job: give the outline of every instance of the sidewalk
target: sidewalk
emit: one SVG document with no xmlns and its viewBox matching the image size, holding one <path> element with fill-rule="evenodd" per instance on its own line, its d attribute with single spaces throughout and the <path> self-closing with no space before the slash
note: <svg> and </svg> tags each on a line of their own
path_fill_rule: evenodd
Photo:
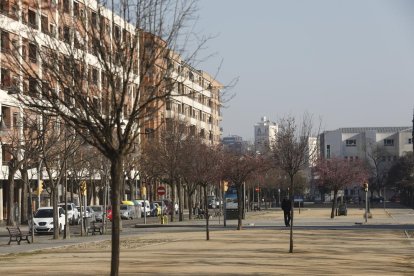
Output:
<svg viewBox="0 0 414 276">
<path fill-rule="evenodd" d="M 282 212 L 278 210 L 269 210 L 247 213 L 244 221 L 245 231 L 235 231 L 237 221 L 228 221 L 226 229 L 214 218 L 211 222 L 210 240 L 206 242 L 206 234 L 204 230 L 204 220 L 177 222 L 169 223 L 168 227 L 148 228 L 127 228 L 121 238 L 120 275 L 306 275 L 410 275 L 414 270 L 412 255 L 414 248 L 413 237 L 404 235 L 403 229 L 414 229 L 414 209 L 371 209 L 373 218 L 368 220 L 368 224 L 363 224 L 363 209 L 348 209 L 348 215 L 329 219 L 330 209 L 307 208 L 295 213 L 294 230 L 294 253 L 289 255 L 289 229 L 282 225 Z M 33 244 L 5 245 L 4 239 L 0 239 L 0 275 L 109 275 L 110 268 L 111 244 L 109 235 L 98 235 L 66 240 L 48 240 Z M 375 228 L 360 228 L 360 226 L 371 226 Z M 392 227 L 378 230 L 380 226 Z M 393 230 L 392 226 L 401 227 Z"/>
<path fill-rule="evenodd" d="M 409 226 L 407 229 L 414 231 L 414 210 L 410 209 L 383 209 L 379 208 L 371 209 L 372 216 L 366 224 L 363 215 L 365 210 L 354 208 L 348 209 L 348 215 L 337 217 L 330 219 L 330 208 L 301 208 L 301 210 L 295 209 L 294 222 L 294 228 L 299 229 L 334 229 L 350 227 L 354 228 L 360 226 L 362 229 L 364 226 L 371 227 L 382 225 L 398 226 L 403 225 Z M 85 243 L 91 243 L 99 241 L 110 240 L 111 234 L 101 235 L 73 236 L 69 239 L 64 239 L 54 240 L 52 236 L 40 236 L 35 235 L 35 243 L 28 244 L 25 240 L 19 245 L 13 241 L 11 245 L 7 245 L 9 240 L 7 228 L 4 226 L 0 228 L 0 255 L 9 254 L 38 251 L 44 249 L 61 247 Z M 276 228 L 281 230 L 285 229 L 283 222 L 283 213 L 278 209 L 269 209 L 267 210 L 247 212 L 246 217 L 243 221 L 243 228 Z M 136 224 L 135 228 L 124 228 L 121 236 L 141 235 L 140 228 L 168 228 L 172 227 L 187 228 L 191 228 L 196 227 L 198 231 L 205 229 L 205 219 L 199 219 L 189 221 L 187 216 L 184 221 L 180 222 L 178 220 L 167 224 Z M 215 217 L 209 220 L 209 225 L 211 230 L 234 230 L 237 226 L 237 220 L 227 220 L 225 229 L 223 225 L 223 217 Z M 29 227 L 22 225 L 21 229 L 27 231 Z"/>
</svg>

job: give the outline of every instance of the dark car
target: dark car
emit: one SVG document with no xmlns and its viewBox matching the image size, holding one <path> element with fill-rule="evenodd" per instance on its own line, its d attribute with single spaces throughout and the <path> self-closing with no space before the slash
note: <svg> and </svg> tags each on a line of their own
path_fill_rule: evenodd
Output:
<svg viewBox="0 0 414 276">
<path fill-rule="evenodd" d="M 345 204 L 340 204 L 338 207 L 337 211 L 337 215 L 339 216 L 344 215 L 342 216 L 347 216 L 347 205 Z"/>
<path fill-rule="evenodd" d="M 382 203 L 384 200 L 385 199 L 381 196 L 378 197 L 378 196 L 374 197 L 370 197 L 372 198 L 370 199 L 371 203 Z"/>
</svg>

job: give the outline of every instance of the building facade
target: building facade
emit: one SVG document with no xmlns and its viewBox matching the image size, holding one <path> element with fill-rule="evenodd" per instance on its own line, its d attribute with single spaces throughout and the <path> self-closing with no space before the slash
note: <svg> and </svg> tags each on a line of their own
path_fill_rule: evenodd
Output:
<svg viewBox="0 0 414 276">
<path fill-rule="evenodd" d="M 129 116 L 133 105 L 140 104 L 147 99 L 159 96 L 159 100 L 153 101 L 145 107 L 146 116 L 139 118 L 140 142 L 154 134 L 159 128 L 170 120 L 178 118 L 186 121 L 190 134 L 201 137 L 209 144 L 219 144 L 221 136 L 220 124 L 221 118 L 220 110 L 221 106 L 220 92 L 223 86 L 207 73 L 191 67 L 178 54 L 167 48 L 166 43 L 159 37 L 142 31 L 109 10 L 99 6 L 95 0 L 0 0 L 0 98 L 1 124 L 10 129 L 17 129 L 24 133 L 24 124 L 20 123 L 28 113 L 11 94 L 20 93 L 30 95 L 42 94 L 46 92 L 68 100 L 66 107 L 76 111 L 76 104 L 70 104 L 73 88 L 84 93 L 84 105 L 94 107 L 98 106 L 102 113 L 110 117 L 116 111 L 106 91 L 111 87 L 124 87 L 123 92 L 126 100 L 120 108 L 126 121 Z M 7 186 L 8 166 L 11 156 L 5 148 L 8 142 L 2 133 L 2 160 L 0 178 L 0 221 L 4 218 L 4 206 L 6 199 L 4 190 Z M 79 79 L 69 79 L 67 85 L 58 85 L 56 80 L 49 76 L 49 67 L 55 60 L 56 66 L 69 66 L 61 71 L 69 69 L 78 73 Z M 131 73 L 123 79 L 121 70 L 119 74 L 120 78 L 110 79 L 106 72 L 122 69 L 121 61 L 125 61 L 125 56 L 129 57 Z M 19 71 L 10 61 L 10 56 L 18 57 L 18 62 L 24 64 L 26 71 Z M 22 194 L 20 190 L 15 191 L 15 202 L 22 202 Z M 36 177 L 40 174 L 35 170 L 28 178 Z M 71 59 L 79 58 L 80 63 L 71 64 Z M 33 71 L 33 75 L 23 73 Z M 161 97 L 163 93 L 169 97 Z M 110 64 L 106 68 L 103 64 Z"/>
<path fill-rule="evenodd" d="M 352 160 L 361 159 L 366 160 L 373 149 L 378 147 L 383 150 L 385 159 L 390 162 L 395 160 L 406 153 L 412 151 L 412 128 L 407 126 L 408 127 L 372 127 L 350 128 L 340 128 L 336 130 L 323 132 L 320 136 L 320 155 L 328 159 L 333 157 L 337 157 Z"/>
<path fill-rule="evenodd" d="M 375 192 L 378 196 L 392 195 L 380 189 L 385 187 L 383 181 L 385 181 L 388 170 L 398 158 L 413 150 L 412 145 L 412 127 L 367 127 L 341 128 L 330 131 L 326 131 L 320 134 L 319 141 L 320 156 L 327 159 L 334 158 L 343 158 L 350 161 L 359 160 L 367 162 L 371 168 L 371 183 L 374 188 L 369 190 L 371 194 Z M 360 200 L 363 195 L 361 193 L 361 183 L 355 183 L 355 185 L 348 187 L 343 191 L 340 191 L 340 196 L 342 195 L 346 197 Z"/>
<path fill-rule="evenodd" d="M 263 152 L 267 152 L 276 138 L 276 134 L 278 130 L 278 127 L 276 123 L 272 122 L 266 117 L 264 117 L 266 116 L 262 117 L 260 122 L 256 123 L 254 127 L 254 144 L 256 152 L 263 153 Z"/>
</svg>

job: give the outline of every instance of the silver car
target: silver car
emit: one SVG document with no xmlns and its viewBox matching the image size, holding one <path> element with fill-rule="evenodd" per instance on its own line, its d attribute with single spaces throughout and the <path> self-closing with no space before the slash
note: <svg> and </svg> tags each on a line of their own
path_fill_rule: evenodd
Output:
<svg viewBox="0 0 414 276">
<path fill-rule="evenodd" d="M 95 215 L 96 222 L 97 221 L 102 222 L 103 218 L 104 208 L 102 205 L 96 205 L 94 206 L 90 206 L 90 208 L 94 211 Z"/>
</svg>

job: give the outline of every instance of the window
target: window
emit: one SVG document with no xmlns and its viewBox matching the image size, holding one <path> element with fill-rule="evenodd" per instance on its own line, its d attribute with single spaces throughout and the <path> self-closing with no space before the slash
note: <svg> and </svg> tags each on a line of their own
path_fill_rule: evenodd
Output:
<svg viewBox="0 0 414 276">
<path fill-rule="evenodd" d="M 1 71 L 1 87 L 2 89 L 7 88 L 10 86 L 10 71 L 6 69 L 2 68 Z"/>
<path fill-rule="evenodd" d="M 75 1 L 73 3 L 73 13 L 75 17 L 79 16 L 79 3 Z"/>
<path fill-rule="evenodd" d="M 384 146 L 394 146 L 394 140 L 392 139 L 384 139 Z"/>
<path fill-rule="evenodd" d="M 14 127 L 17 127 L 18 125 L 18 117 L 19 117 L 17 112 L 14 112 L 12 116 L 13 124 Z"/>
<path fill-rule="evenodd" d="M 63 0 L 63 10 L 65 13 L 69 13 L 70 9 L 69 2 L 69 0 Z"/>
<path fill-rule="evenodd" d="M 124 117 L 128 117 L 128 106 L 126 103 L 123 108 L 123 115 Z"/>
<path fill-rule="evenodd" d="M 1 31 L 1 49 L 2 51 L 6 51 L 10 49 L 10 44 L 9 33 L 4 31 Z"/>
<path fill-rule="evenodd" d="M 48 82 L 47 81 L 43 81 L 42 84 L 42 95 L 46 96 L 47 95 L 51 95 L 51 88 Z"/>
<path fill-rule="evenodd" d="M 329 160 L 331 152 L 330 151 L 330 145 L 328 145 L 326 146 L 327 154 L 326 156 Z"/>
<path fill-rule="evenodd" d="M 29 78 L 29 91 L 28 91 L 31 96 L 35 96 L 37 93 L 37 82 L 35 78 Z"/>
<path fill-rule="evenodd" d="M 347 140 L 346 141 L 346 146 L 348 147 L 352 146 L 356 146 L 356 139 L 349 139 Z"/>
<path fill-rule="evenodd" d="M 29 43 L 29 58 L 32 63 L 37 63 L 37 46 L 35 44 Z"/>
<path fill-rule="evenodd" d="M 118 25 L 114 25 L 113 34 L 114 36 L 114 40 L 118 42 L 120 41 L 121 34 L 120 27 Z"/>
<path fill-rule="evenodd" d="M 412 144 L 412 138 L 409 138 L 408 140 L 408 144 Z"/>
<path fill-rule="evenodd" d="M 3 0 L 1 1 L 0 2 L 0 13 L 4 13 L 7 14 L 8 10 L 8 4 L 9 6 L 8 0 Z"/>
<path fill-rule="evenodd" d="M 41 18 L 41 30 L 42 32 L 47 34 L 49 33 L 49 29 L 47 28 L 49 28 L 48 17 L 44 15 L 42 15 Z"/>
<path fill-rule="evenodd" d="M 65 103 L 69 106 L 73 105 L 72 104 L 71 99 L 71 90 L 69 88 L 65 87 L 63 90 L 63 97 L 64 103 Z"/>
<path fill-rule="evenodd" d="M 37 19 L 36 12 L 34 11 L 29 9 L 28 12 L 28 23 L 31 28 L 37 29 L 38 25 L 37 27 Z"/>
<path fill-rule="evenodd" d="M 97 26 L 98 21 L 97 20 L 97 16 L 96 12 L 91 12 L 91 23 L 92 23 L 91 25 L 96 28 L 97 28 L 98 24 Z"/>
<path fill-rule="evenodd" d="M 70 43 L 70 28 L 68 26 L 64 26 L 63 29 L 63 41 L 67 43 Z"/>
</svg>

